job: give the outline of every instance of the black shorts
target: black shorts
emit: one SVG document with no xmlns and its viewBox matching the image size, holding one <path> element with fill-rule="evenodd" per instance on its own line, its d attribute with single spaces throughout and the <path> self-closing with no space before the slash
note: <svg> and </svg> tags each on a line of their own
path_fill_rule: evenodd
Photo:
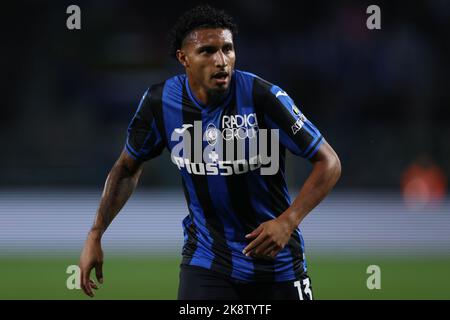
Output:
<svg viewBox="0 0 450 320">
<path fill-rule="evenodd" d="M 244 282 L 230 278 L 208 269 L 196 266 L 184 265 L 180 265 L 180 279 L 178 293 L 178 300 L 236 300 L 240 299 L 251 300 L 312 300 L 313 296 L 310 278 L 305 274 L 299 279 L 281 282 Z"/>
</svg>

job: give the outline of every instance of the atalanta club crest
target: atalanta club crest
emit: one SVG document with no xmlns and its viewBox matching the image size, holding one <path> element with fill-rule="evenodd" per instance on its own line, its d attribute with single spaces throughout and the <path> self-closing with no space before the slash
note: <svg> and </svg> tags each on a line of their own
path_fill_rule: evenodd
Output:
<svg viewBox="0 0 450 320">
<path fill-rule="evenodd" d="M 218 132 L 214 124 L 210 123 L 207 128 L 205 132 L 205 138 L 208 143 L 208 144 L 212 146 L 216 144 L 218 135 Z"/>
</svg>

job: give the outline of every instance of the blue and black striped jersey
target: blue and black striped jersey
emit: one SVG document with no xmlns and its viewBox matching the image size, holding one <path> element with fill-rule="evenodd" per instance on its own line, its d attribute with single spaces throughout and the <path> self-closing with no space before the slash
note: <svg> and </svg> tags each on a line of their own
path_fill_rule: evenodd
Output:
<svg viewBox="0 0 450 320">
<path fill-rule="evenodd" d="M 315 154 L 324 140 L 317 128 L 304 116 L 287 93 L 278 87 L 250 73 L 235 70 L 226 96 L 219 105 L 211 106 L 202 105 L 191 92 L 186 75 L 178 75 L 147 89 L 129 126 L 125 149 L 133 158 L 144 161 L 156 157 L 166 148 L 172 155 L 172 160 L 180 171 L 189 213 L 183 221 L 184 239 L 182 263 L 208 268 L 242 281 L 287 281 L 297 278 L 306 271 L 303 239 L 299 228 L 293 233 L 289 242 L 274 260 L 246 257 L 242 251 L 249 241 L 244 237 L 265 221 L 276 218 L 288 208 L 291 202 L 285 179 L 285 149 L 289 150 L 296 155 L 309 158 Z M 248 141 L 256 136 L 260 137 L 260 141 L 269 141 L 266 152 L 276 164 L 276 171 L 262 175 L 263 168 L 269 166 L 261 157 L 252 158 Z M 264 132 L 275 132 L 276 143 L 275 147 L 269 133 L 262 138 L 257 134 Z M 264 149 L 257 142 L 256 155 Z M 223 147 L 231 141 L 233 148 Z M 274 150 L 279 150 L 274 158 Z"/>
</svg>

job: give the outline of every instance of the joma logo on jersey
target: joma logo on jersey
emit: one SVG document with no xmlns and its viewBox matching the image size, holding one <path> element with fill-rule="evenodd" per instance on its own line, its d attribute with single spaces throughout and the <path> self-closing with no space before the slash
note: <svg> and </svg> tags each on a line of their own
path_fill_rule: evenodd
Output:
<svg viewBox="0 0 450 320">
<path fill-rule="evenodd" d="M 222 118 L 222 136 L 225 140 L 240 139 L 253 138 L 257 136 L 258 130 L 258 123 L 256 113 L 250 113 L 252 114 L 238 115 L 224 115 Z"/>
</svg>

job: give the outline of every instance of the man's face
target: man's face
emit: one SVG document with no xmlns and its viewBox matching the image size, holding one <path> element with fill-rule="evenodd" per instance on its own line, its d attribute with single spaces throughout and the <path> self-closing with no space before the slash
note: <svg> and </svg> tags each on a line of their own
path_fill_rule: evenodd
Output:
<svg viewBox="0 0 450 320">
<path fill-rule="evenodd" d="M 235 63 L 235 54 L 232 34 L 229 29 L 211 28 L 193 30 L 185 39 L 181 49 L 177 53 L 177 58 L 185 67 L 191 85 L 204 89 L 207 93 L 224 92 L 229 87 Z"/>
</svg>

